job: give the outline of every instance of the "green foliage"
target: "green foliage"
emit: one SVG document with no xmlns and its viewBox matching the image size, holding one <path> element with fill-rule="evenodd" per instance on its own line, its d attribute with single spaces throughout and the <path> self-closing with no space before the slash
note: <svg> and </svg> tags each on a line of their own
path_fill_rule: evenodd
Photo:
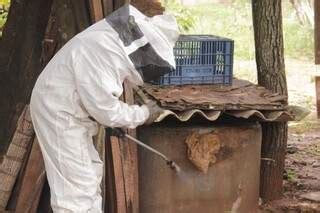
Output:
<svg viewBox="0 0 320 213">
<path fill-rule="evenodd" d="M 297 175 L 295 171 L 291 169 L 288 169 L 287 172 L 287 180 L 290 182 L 294 182 L 295 181 L 297 177 L 296 178 Z"/>
<path fill-rule="evenodd" d="M 255 56 L 254 35 L 253 31 L 251 0 L 234 0 L 229 5 L 216 3 L 204 4 L 200 4 L 186 8 L 192 16 L 194 21 L 193 26 L 184 31 L 185 33 L 192 34 L 212 34 L 230 38 L 235 41 L 235 58 L 243 60 L 254 60 Z M 313 36 L 313 29 L 309 26 L 304 26 L 299 23 L 294 10 L 288 1 L 283 1 L 283 24 L 284 40 L 285 56 L 293 58 L 302 59 L 300 58 L 311 60 L 313 57 L 313 46 L 314 41 Z"/>
<path fill-rule="evenodd" d="M 2 28 L 5 23 L 7 19 L 8 12 L 10 3 L 10 0 L 0 0 L 0 37 L 2 33 Z"/>
<path fill-rule="evenodd" d="M 314 55 L 314 39 L 313 32 L 314 32 L 311 26 L 309 25 L 301 25 L 298 21 L 295 16 L 292 16 L 293 10 L 290 9 L 290 7 L 285 7 L 287 8 L 284 12 L 283 20 L 284 26 L 283 25 L 284 37 L 284 41 L 285 55 L 294 58 L 296 58 L 313 59 Z M 291 14 L 290 11 L 292 12 Z"/>
<path fill-rule="evenodd" d="M 187 7 L 185 7 L 179 3 L 178 4 L 177 0 L 165 0 L 163 1 L 165 8 L 166 6 L 166 10 L 175 16 L 179 25 L 181 31 L 184 32 L 185 32 L 192 28 L 195 23 L 196 20 L 195 17 Z"/>
<path fill-rule="evenodd" d="M 250 60 L 254 59 L 254 47 L 253 32 L 251 10 L 251 6 L 250 2 L 246 1 L 242 1 L 240 2 L 236 1 L 229 6 L 222 4 L 204 4 L 191 7 L 192 13 L 196 18 L 197 21 L 193 28 L 188 31 L 189 34 L 211 34 L 229 38 L 233 39 L 235 42 L 235 58 Z"/>
</svg>

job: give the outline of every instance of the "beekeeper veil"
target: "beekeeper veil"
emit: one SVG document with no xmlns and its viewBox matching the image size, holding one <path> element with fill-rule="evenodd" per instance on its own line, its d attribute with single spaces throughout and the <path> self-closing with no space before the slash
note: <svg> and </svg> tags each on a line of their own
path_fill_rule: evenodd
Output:
<svg viewBox="0 0 320 213">
<path fill-rule="evenodd" d="M 132 66 L 131 74 L 133 78 L 139 78 L 146 82 L 157 79 L 161 76 L 174 70 L 175 68 L 175 62 L 173 52 L 173 48 L 179 35 L 178 27 L 175 18 L 169 15 L 160 15 L 150 18 L 144 15 L 131 5 L 125 5 L 106 18 L 106 20 L 118 34 L 129 62 Z"/>
</svg>

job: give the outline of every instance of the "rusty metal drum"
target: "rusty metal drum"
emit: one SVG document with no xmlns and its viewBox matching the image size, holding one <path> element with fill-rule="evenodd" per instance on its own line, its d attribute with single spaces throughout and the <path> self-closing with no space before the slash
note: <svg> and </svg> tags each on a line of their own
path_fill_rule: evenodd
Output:
<svg viewBox="0 0 320 213">
<path fill-rule="evenodd" d="M 149 145 L 164 153 L 178 164 L 181 168 L 181 172 L 177 173 L 167 167 L 165 163 L 157 156 L 139 147 L 139 177 L 140 213 L 222 213 L 227 212 L 244 213 L 257 212 L 259 196 L 260 154 L 261 144 L 261 128 L 259 124 L 254 122 L 244 122 L 246 123 L 222 124 L 213 123 L 211 126 L 195 126 L 191 125 L 175 126 L 172 127 L 163 125 L 140 128 L 138 134 L 140 139 Z"/>
</svg>

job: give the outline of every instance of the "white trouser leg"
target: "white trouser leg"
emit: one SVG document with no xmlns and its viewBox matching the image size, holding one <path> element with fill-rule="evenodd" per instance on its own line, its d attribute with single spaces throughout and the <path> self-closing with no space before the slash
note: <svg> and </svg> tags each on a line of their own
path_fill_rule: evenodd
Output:
<svg viewBox="0 0 320 213">
<path fill-rule="evenodd" d="M 100 185 L 103 173 L 103 166 L 97 152 L 94 148 L 92 140 L 92 132 L 87 124 L 82 123 L 68 115 L 60 114 L 56 115 L 49 112 L 44 114 L 40 114 L 31 106 L 31 113 L 34 126 L 44 159 L 48 180 L 51 192 L 51 205 L 55 213 L 102 213 L 102 202 Z M 48 117 L 53 114 L 56 117 Z M 95 128 L 91 125 L 91 130 Z"/>
</svg>

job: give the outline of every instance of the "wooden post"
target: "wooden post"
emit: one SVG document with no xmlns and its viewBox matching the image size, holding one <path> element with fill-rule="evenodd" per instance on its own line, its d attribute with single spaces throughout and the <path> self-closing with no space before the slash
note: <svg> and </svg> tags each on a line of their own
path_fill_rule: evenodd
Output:
<svg viewBox="0 0 320 213">
<path fill-rule="evenodd" d="M 35 134 L 34 132 L 30 114 L 28 106 L 27 108 L 26 106 L 23 112 L 19 119 L 16 131 L 8 149 L 8 150 L 0 167 L 0 211 L 5 209 L 20 170 L 22 163 L 26 158 L 27 151 L 32 143 Z"/>
<path fill-rule="evenodd" d="M 103 6 L 103 7 L 104 16 L 106 16 L 110 14 L 114 11 L 114 5 L 113 0 L 102 0 Z"/>
<path fill-rule="evenodd" d="M 320 2 L 319 0 L 315 0 L 314 3 L 314 8 L 315 12 L 314 19 L 315 27 L 314 31 L 315 51 L 315 64 L 319 66 L 320 62 Z M 320 119 L 320 76 L 315 76 L 316 93 L 317 115 L 318 119 Z"/>
<path fill-rule="evenodd" d="M 126 204 L 126 209 L 128 213 L 139 213 L 139 187 L 138 178 L 139 180 L 138 173 L 138 156 L 137 145 L 128 140 L 122 139 L 120 144 L 123 167 L 124 181 L 125 186 Z M 134 104 L 134 96 L 133 91 L 129 82 L 124 82 L 124 99 L 126 103 L 130 104 Z M 128 130 L 128 134 L 136 138 L 136 130 Z"/>
<path fill-rule="evenodd" d="M 320 2 L 319 0 L 315 0 L 314 3 L 314 8 L 315 12 L 314 19 L 315 27 L 314 31 L 315 49 L 315 64 L 320 64 Z"/>
<path fill-rule="evenodd" d="M 103 8 L 101 0 L 91 0 L 89 1 L 90 9 L 90 13 L 92 22 L 94 23 L 102 19 L 103 19 L 104 15 L 103 14 Z"/>
<path fill-rule="evenodd" d="M 126 201 L 125 186 L 124 179 L 126 178 L 123 173 L 123 165 L 120 148 L 120 144 L 119 139 L 115 137 L 111 137 L 110 144 L 111 142 L 112 160 L 114 173 L 113 171 L 114 176 L 111 178 L 114 178 L 115 190 L 115 191 L 116 213 L 126 213 Z"/>
<path fill-rule="evenodd" d="M 23 179 L 21 189 L 19 194 L 16 208 L 16 212 L 32 213 L 36 213 L 44 183 L 46 179 L 45 171 L 42 154 L 37 140 L 34 140 L 32 149 L 29 158 Z"/>
<path fill-rule="evenodd" d="M 270 0 L 266 1 L 256 0 L 252 0 L 252 5 L 254 32 L 256 55 L 256 59 L 258 74 L 258 83 L 271 91 L 282 95 L 287 96 L 287 87 L 285 71 L 284 57 L 283 38 L 281 0 Z M 276 199 L 281 197 L 283 180 L 284 164 L 287 140 L 287 123 L 283 122 L 277 123 L 263 123 L 262 126 L 263 135 L 262 140 L 262 148 L 261 152 L 262 158 L 269 158 L 274 160 L 274 164 L 273 161 L 261 161 L 260 194 L 261 198 L 265 201 Z"/>
<path fill-rule="evenodd" d="M 316 93 L 316 97 L 317 111 L 317 115 L 319 119 L 320 117 L 320 76 L 315 76 Z"/>
</svg>

